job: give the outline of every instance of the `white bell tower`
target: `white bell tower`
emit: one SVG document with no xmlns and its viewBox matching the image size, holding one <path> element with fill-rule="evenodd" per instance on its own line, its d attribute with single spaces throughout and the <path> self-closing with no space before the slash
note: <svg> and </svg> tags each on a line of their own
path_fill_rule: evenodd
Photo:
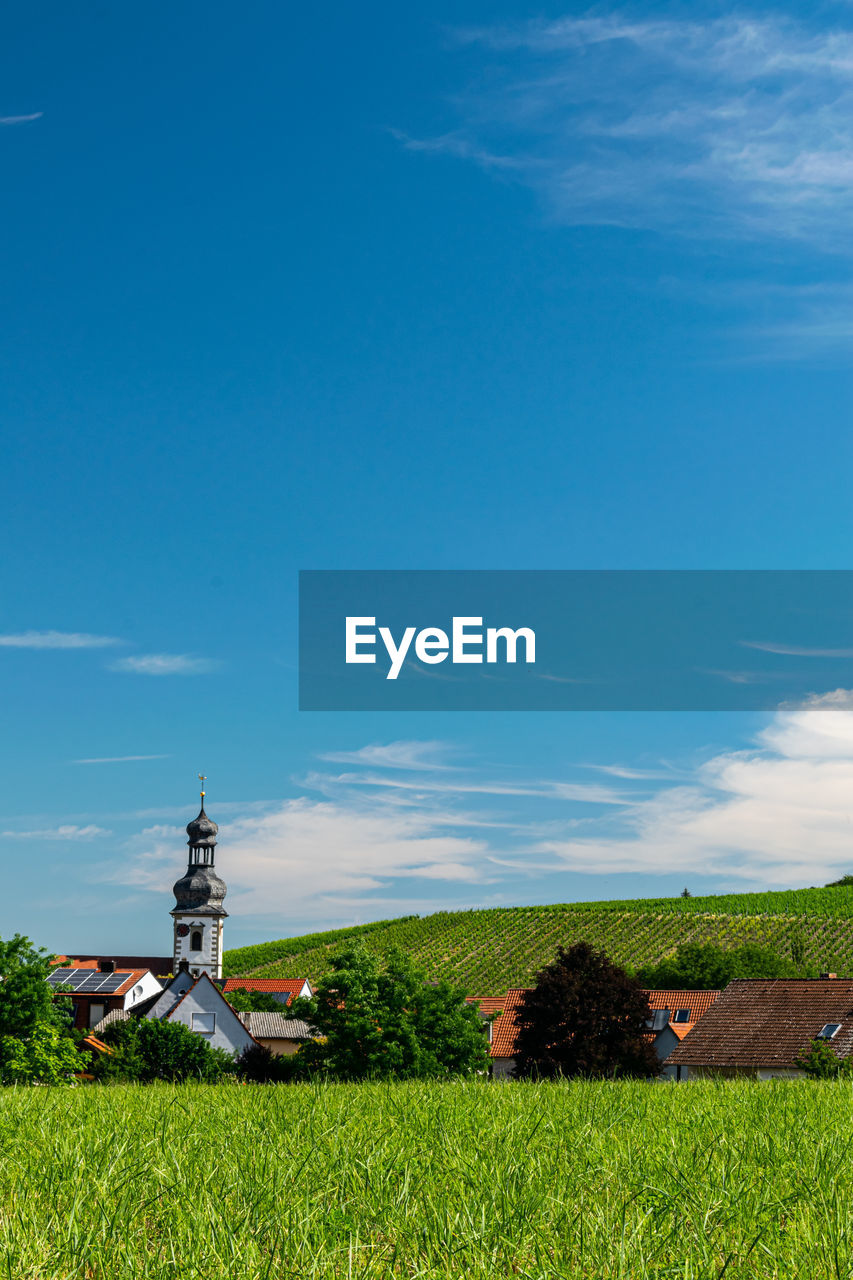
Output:
<svg viewBox="0 0 853 1280">
<path fill-rule="evenodd" d="M 213 979 L 222 977 L 224 919 L 228 916 L 222 905 L 227 891 L 225 884 L 214 871 L 214 858 L 218 826 L 207 817 L 204 807 L 205 792 L 204 788 L 205 776 L 200 774 L 199 778 L 202 783 L 200 813 L 195 819 L 187 825 L 189 857 L 186 873 L 174 884 L 176 904 L 171 913 L 174 923 L 173 952 L 173 972 L 177 973 L 184 960 L 191 973 L 197 976 L 204 972 Z"/>
</svg>

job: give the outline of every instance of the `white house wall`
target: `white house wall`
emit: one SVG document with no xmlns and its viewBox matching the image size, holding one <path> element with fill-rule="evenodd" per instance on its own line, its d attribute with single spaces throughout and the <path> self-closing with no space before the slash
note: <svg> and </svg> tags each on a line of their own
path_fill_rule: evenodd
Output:
<svg viewBox="0 0 853 1280">
<path fill-rule="evenodd" d="M 150 971 L 145 973 L 124 997 L 123 1009 L 130 1010 L 141 1002 L 149 999 L 161 991 L 161 984 Z"/>
</svg>

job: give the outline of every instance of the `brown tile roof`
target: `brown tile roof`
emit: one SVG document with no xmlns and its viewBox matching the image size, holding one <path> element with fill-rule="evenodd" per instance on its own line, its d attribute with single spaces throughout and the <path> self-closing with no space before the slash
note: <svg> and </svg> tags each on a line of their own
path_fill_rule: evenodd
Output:
<svg viewBox="0 0 853 1280">
<path fill-rule="evenodd" d="M 173 961 L 171 957 L 153 956 L 129 956 L 115 955 L 103 952 L 101 956 L 87 955 L 73 957 L 65 956 L 57 956 L 58 963 L 80 968 L 97 968 L 101 959 L 113 960 L 117 970 L 143 969 L 151 971 L 157 977 L 172 973 Z"/>
<path fill-rule="evenodd" d="M 853 1050 L 853 980 L 840 979 L 793 980 L 744 979 L 733 981 L 702 1018 L 700 1023 L 683 1042 L 675 1047 L 667 1060 L 668 1064 L 713 1067 L 755 1068 L 760 1067 L 790 1068 L 826 1023 L 841 1023 L 840 1029 L 828 1044 L 839 1057 L 847 1057 Z"/>
</svg>

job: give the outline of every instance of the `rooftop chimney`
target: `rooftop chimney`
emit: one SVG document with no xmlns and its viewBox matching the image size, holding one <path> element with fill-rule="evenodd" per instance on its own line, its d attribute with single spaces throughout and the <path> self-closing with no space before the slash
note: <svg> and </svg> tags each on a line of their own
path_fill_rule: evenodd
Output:
<svg viewBox="0 0 853 1280">
<path fill-rule="evenodd" d="M 834 972 L 824 972 L 820 974 L 820 979 L 836 979 L 838 975 Z"/>
<path fill-rule="evenodd" d="M 115 972 L 116 965 L 114 959 L 99 959 L 98 965 L 99 972 L 106 974 Z"/>
</svg>

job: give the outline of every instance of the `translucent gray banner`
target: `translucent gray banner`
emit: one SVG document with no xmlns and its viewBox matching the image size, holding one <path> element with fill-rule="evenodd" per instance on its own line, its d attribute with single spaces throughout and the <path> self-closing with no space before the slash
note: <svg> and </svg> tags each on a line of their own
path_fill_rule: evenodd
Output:
<svg viewBox="0 0 853 1280">
<path fill-rule="evenodd" d="M 769 710 L 784 702 L 853 686 L 853 571 L 307 571 L 300 574 L 300 710 L 376 710 Z"/>
</svg>

